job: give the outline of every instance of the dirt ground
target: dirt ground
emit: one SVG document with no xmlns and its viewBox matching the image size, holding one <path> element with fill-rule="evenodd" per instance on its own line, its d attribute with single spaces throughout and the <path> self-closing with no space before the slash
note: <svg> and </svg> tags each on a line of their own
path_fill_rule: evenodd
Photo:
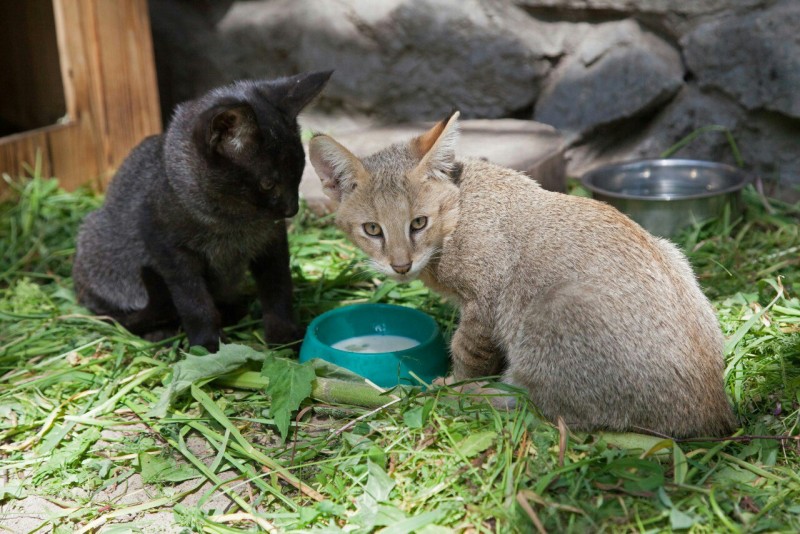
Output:
<svg viewBox="0 0 800 534">
<path fill-rule="evenodd" d="M 34 532 L 54 532 L 54 524 L 63 526 L 67 532 L 82 532 L 84 528 L 94 526 L 89 532 L 102 532 L 114 525 L 127 527 L 113 532 L 138 532 L 158 534 L 169 534 L 182 532 L 186 528 L 177 524 L 170 504 L 126 515 L 116 515 L 118 510 L 151 503 L 160 498 L 176 495 L 198 486 L 200 479 L 189 480 L 178 484 L 160 485 L 144 484 L 140 473 L 134 473 L 122 483 L 96 492 L 89 492 L 79 488 L 69 489 L 57 497 L 30 494 L 19 500 L 10 499 L 0 505 L 0 533 L 24 534 Z M 198 508 L 216 514 L 223 514 L 233 502 L 220 491 L 216 493 Z M 178 501 L 185 506 L 194 507 L 213 488 L 213 484 L 208 482 Z M 190 450 L 200 458 L 213 458 L 213 452 L 206 448 L 203 440 L 189 437 L 186 442 Z M 93 508 L 95 513 L 83 516 L 73 522 L 63 519 L 81 508 Z M 235 476 L 234 471 L 219 473 L 220 479 L 227 480 Z"/>
</svg>

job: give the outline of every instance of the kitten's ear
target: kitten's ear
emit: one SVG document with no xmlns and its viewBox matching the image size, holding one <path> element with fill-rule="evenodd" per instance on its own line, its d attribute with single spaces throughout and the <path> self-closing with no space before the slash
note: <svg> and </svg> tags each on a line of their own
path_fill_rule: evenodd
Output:
<svg viewBox="0 0 800 534">
<path fill-rule="evenodd" d="M 212 150 L 229 157 L 235 157 L 247 146 L 253 142 L 258 129 L 255 115 L 251 107 L 246 104 L 237 104 L 229 106 L 220 107 L 209 110 L 207 121 L 201 121 L 204 131 L 205 142 Z"/>
<path fill-rule="evenodd" d="M 322 183 L 325 194 L 336 202 L 340 202 L 344 196 L 352 191 L 367 174 L 360 160 L 343 146 L 328 136 L 319 134 L 313 137 L 309 144 L 309 158 Z"/>
<path fill-rule="evenodd" d="M 455 150 L 459 135 L 459 130 L 457 120 L 460 114 L 457 110 L 452 115 L 436 124 L 427 132 L 411 141 L 411 151 L 421 159 L 416 169 L 423 171 L 427 175 L 432 175 L 440 179 L 449 180 L 455 165 Z"/>
<path fill-rule="evenodd" d="M 322 90 L 334 71 L 330 70 L 310 73 L 305 73 L 279 80 L 277 86 L 273 86 L 277 99 L 277 104 L 287 111 L 291 117 L 297 117 L 301 110 L 311 102 Z"/>
</svg>

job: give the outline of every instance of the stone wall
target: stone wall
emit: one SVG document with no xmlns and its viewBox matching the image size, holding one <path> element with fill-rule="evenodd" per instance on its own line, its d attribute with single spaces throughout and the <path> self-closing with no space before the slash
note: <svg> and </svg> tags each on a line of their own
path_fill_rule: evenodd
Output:
<svg viewBox="0 0 800 534">
<path fill-rule="evenodd" d="M 529 118 L 558 127 L 570 142 L 570 172 L 575 175 L 608 160 L 655 156 L 700 127 L 719 124 L 733 133 L 747 166 L 766 179 L 786 187 L 775 194 L 793 199 L 787 189 L 800 182 L 800 24 L 800 1 L 794 0 L 452 0 L 273 0 L 232 2 L 151 0 L 151 12 L 164 109 L 209 87 L 237 78 L 283 75 L 308 70 L 337 69 L 317 109 L 364 116 L 374 123 L 437 119 L 457 107 L 465 118 Z M 733 163 L 733 153 L 723 132 L 709 130 L 678 154 Z"/>
</svg>

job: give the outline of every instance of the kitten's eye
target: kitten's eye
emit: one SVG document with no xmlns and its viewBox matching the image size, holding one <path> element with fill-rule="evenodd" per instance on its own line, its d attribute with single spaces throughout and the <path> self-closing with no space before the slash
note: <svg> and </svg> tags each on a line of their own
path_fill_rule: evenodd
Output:
<svg viewBox="0 0 800 534">
<path fill-rule="evenodd" d="M 370 236 L 377 237 L 382 235 L 382 231 L 380 225 L 372 222 L 369 222 L 362 225 L 365 232 Z"/>
<path fill-rule="evenodd" d="M 417 231 L 423 229 L 427 225 L 428 219 L 426 216 L 421 216 L 412 220 L 410 226 L 413 231 Z"/>
<path fill-rule="evenodd" d="M 271 190 L 275 187 L 275 183 L 271 181 L 269 181 L 265 179 L 266 180 L 261 180 L 259 183 L 259 187 L 262 191 L 266 192 Z"/>
</svg>

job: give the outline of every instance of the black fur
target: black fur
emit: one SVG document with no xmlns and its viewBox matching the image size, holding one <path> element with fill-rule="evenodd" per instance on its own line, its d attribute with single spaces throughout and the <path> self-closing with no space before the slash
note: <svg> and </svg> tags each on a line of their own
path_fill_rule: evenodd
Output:
<svg viewBox="0 0 800 534">
<path fill-rule="evenodd" d="M 252 272 L 263 311 L 263 320 L 267 341 L 281 343 L 301 338 L 303 332 L 293 323 L 292 292 L 285 221 L 298 210 L 298 189 L 305 161 L 296 115 L 322 90 L 332 72 L 321 72 L 267 81 L 243 81 L 214 90 L 200 98 L 178 106 L 166 134 L 147 138 L 128 155 L 110 185 L 103 208 L 89 215 L 80 229 L 73 274 L 78 301 L 97 314 L 110 316 L 135 333 L 151 339 L 161 337 L 182 324 L 192 345 L 201 345 L 213 352 L 219 348 L 220 327 L 237 322 L 247 311 L 248 303 L 240 288 L 247 267 Z"/>
</svg>

